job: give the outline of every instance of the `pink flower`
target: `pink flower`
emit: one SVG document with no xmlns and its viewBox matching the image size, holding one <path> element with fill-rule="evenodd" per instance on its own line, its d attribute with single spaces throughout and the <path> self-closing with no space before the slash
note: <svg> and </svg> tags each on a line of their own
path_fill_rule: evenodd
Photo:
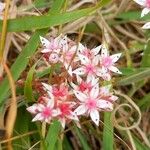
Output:
<svg viewBox="0 0 150 150">
<path fill-rule="evenodd" d="M 75 89 L 73 90 L 77 90 L 83 92 L 87 92 L 91 91 L 92 87 L 96 85 L 98 83 L 99 79 L 94 77 L 95 76 L 89 76 L 85 79 L 87 80 L 85 81 L 79 76 L 75 76 L 77 77 L 77 81 L 78 85 L 76 85 L 73 83 L 71 83 L 71 86 Z"/>
<path fill-rule="evenodd" d="M 52 99 L 47 98 L 48 100 L 46 101 L 49 101 L 45 104 L 39 104 L 41 103 L 35 104 L 27 108 L 27 110 L 31 113 L 35 115 L 35 116 L 32 121 L 40 121 L 50 123 L 50 122 L 53 118 L 53 117 L 57 116 L 57 112 L 58 111 L 54 110 L 54 100 Z"/>
<path fill-rule="evenodd" d="M 83 46 L 79 46 L 82 48 L 80 48 L 81 50 L 77 53 L 80 54 L 81 54 L 85 56 L 90 59 L 92 59 L 99 54 L 101 47 L 101 45 L 100 45 L 95 48 L 91 49 L 91 50 L 85 47 L 83 49 Z"/>
<path fill-rule="evenodd" d="M 75 109 L 75 113 L 78 115 L 81 115 L 86 114 L 90 115 L 91 118 L 94 123 L 98 126 L 99 124 L 99 119 L 100 119 L 99 115 L 99 111 L 102 109 L 107 109 L 108 111 L 108 107 L 111 111 L 113 109 L 112 106 L 112 104 L 108 104 L 108 102 L 104 100 L 99 98 L 99 86 L 97 83 L 91 90 L 90 92 L 85 94 L 79 91 L 75 90 L 74 89 L 74 93 L 77 98 L 80 102 L 80 105 Z"/>
<path fill-rule="evenodd" d="M 79 58 L 81 62 L 81 67 L 78 68 L 73 71 L 74 74 L 79 75 L 87 75 L 94 76 L 98 75 L 101 70 L 102 69 L 98 66 L 99 60 L 99 55 L 95 56 L 93 59 L 89 59 L 89 58 L 81 54 L 78 54 Z"/>
<path fill-rule="evenodd" d="M 105 75 L 105 73 L 111 71 L 119 74 L 123 74 L 117 69 L 119 68 L 115 67 L 115 63 L 117 62 L 121 55 L 121 53 L 116 54 L 109 56 L 109 53 L 106 47 L 104 46 L 106 45 L 103 45 L 101 51 L 101 56 L 100 61 L 102 69 L 102 71 Z"/>
<path fill-rule="evenodd" d="M 45 83 L 42 83 L 42 84 L 44 88 L 46 92 L 47 90 L 47 92 L 51 98 L 64 100 L 68 97 L 66 96 L 69 96 L 68 86 L 64 83 L 63 83 L 60 85 L 52 85 L 52 86 Z"/>
<path fill-rule="evenodd" d="M 79 121 L 77 115 L 73 112 L 73 108 L 75 104 L 70 102 L 61 102 L 63 103 L 59 103 L 58 106 L 57 110 L 58 112 L 58 118 L 63 128 L 65 128 L 66 121 L 72 121 L 70 120 Z"/>
<path fill-rule="evenodd" d="M 142 9 L 141 17 L 142 17 L 149 13 L 150 11 L 150 0 L 134 0 L 136 3 L 144 7 L 143 11 Z"/>
<path fill-rule="evenodd" d="M 4 19 L 3 18 L 3 11 L 5 8 L 5 3 L 0 2 L 0 20 Z"/>
</svg>

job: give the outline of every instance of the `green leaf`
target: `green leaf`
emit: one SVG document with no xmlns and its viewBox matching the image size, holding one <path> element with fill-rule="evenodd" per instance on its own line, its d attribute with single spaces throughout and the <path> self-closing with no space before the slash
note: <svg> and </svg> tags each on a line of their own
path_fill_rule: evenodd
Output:
<svg viewBox="0 0 150 150">
<path fill-rule="evenodd" d="M 37 63 L 33 65 L 29 71 L 28 76 L 27 74 L 27 78 L 25 82 L 24 90 L 24 94 L 27 100 L 27 101 L 31 102 L 29 101 L 34 101 L 34 98 L 32 88 L 32 83 L 33 77 L 35 70 L 35 66 L 36 68 Z"/>
<path fill-rule="evenodd" d="M 137 150 L 149 150 L 149 148 L 140 141 L 137 137 L 132 134 L 132 136 L 134 140 L 136 147 Z"/>
<path fill-rule="evenodd" d="M 120 14 L 118 14 L 117 18 L 120 19 L 127 21 L 138 20 L 149 20 L 150 16 L 150 14 L 146 15 L 143 17 L 141 17 L 141 12 L 137 11 L 127 11 L 129 12 L 124 12 Z"/>
<path fill-rule="evenodd" d="M 19 55 L 14 63 L 11 68 L 12 75 L 14 80 L 16 81 L 19 77 L 22 72 L 26 67 L 29 61 L 29 59 L 35 52 L 39 44 L 40 38 L 39 40 L 39 36 L 43 36 L 47 33 L 49 28 L 45 28 L 47 29 L 42 29 L 35 32 L 30 39 L 22 51 Z M 85 16 L 91 12 L 92 12 L 94 7 L 93 8 L 83 9 L 78 11 L 70 12 L 63 14 L 56 15 L 54 18 L 54 15 L 46 15 L 49 23 L 48 27 L 61 24 L 67 22 L 65 21 L 70 21 L 73 19 L 77 19 L 81 17 Z M 0 89 L 0 106 L 2 105 L 7 95 L 8 89 L 9 91 L 9 85 L 8 80 L 6 77 L 2 83 L 1 82 Z M 25 27 L 25 29 L 29 29 L 30 23 L 33 24 L 34 24 L 32 19 L 30 18 L 26 20 L 27 21 L 26 24 L 22 17 L 20 20 L 22 24 L 22 27 Z M 15 22 L 14 25 L 14 27 L 11 23 L 9 26 L 17 31 L 21 29 L 21 28 L 20 24 L 19 26 L 17 20 L 12 20 Z M 62 15 L 69 18 L 62 19 Z M 100 5 L 101 7 L 105 5 Z M 39 21 L 36 16 L 37 21 Z M 104 0 L 100 2 L 102 3 L 103 2 Z M 51 17 L 53 18 L 49 18 L 49 16 Z M 31 21 L 29 24 L 29 20 Z M 40 24 L 42 23 L 38 23 L 38 25 Z M 107 2 L 103 3 L 106 4 L 106 3 Z M 53 14 L 53 12 L 50 13 Z M 26 25 L 27 22 L 27 27 Z M 54 4 L 53 6 L 55 6 Z M 60 6 L 59 8 L 61 8 Z M 97 7 L 96 9 L 98 9 Z M 41 15 L 40 17 L 42 17 Z M 44 22 L 43 24 L 45 24 Z M 107 1 L 108 3 L 108 0 Z M 45 22 L 45 19 L 44 20 Z"/>
<path fill-rule="evenodd" d="M 89 146 L 85 136 L 84 135 L 80 129 L 75 126 L 74 127 L 76 132 L 78 137 L 79 137 L 79 140 L 82 146 L 82 149 L 85 150 L 90 150 L 90 146 Z"/>
<path fill-rule="evenodd" d="M 38 29 L 49 28 L 53 26 L 55 26 L 66 23 L 72 21 L 73 21 L 82 17 L 90 15 L 95 9 L 95 7 L 91 8 L 88 8 L 80 10 L 72 11 L 73 12 L 68 12 L 60 14 L 52 14 L 48 15 L 36 16 L 24 17 L 16 19 L 8 20 L 8 29 L 7 27 L 8 32 L 17 32 L 28 31 Z M 2 29 L 2 21 L 0 21 L 0 32 Z"/>
<path fill-rule="evenodd" d="M 15 124 L 14 132 L 14 136 L 20 136 L 21 134 L 28 133 L 29 131 L 29 125 L 30 121 L 29 117 L 30 119 L 29 113 L 26 113 L 26 109 L 25 107 L 21 107 L 18 109 L 17 118 Z M 29 149 L 31 145 L 29 136 L 24 136 L 26 137 L 21 137 L 13 142 L 13 148 L 16 150 L 22 150 L 23 148 L 28 149 Z M 16 146 L 19 145 L 21 146 Z M 20 124 L 21 122 L 21 126 Z"/>
<path fill-rule="evenodd" d="M 150 69 L 148 68 L 149 69 L 144 69 L 144 70 L 137 73 L 135 73 L 126 77 L 123 78 L 116 82 L 118 83 L 115 84 L 120 85 L 127 85 L 140 81 L 144 79 L 146 79 L 150 77 Z"/>
<path fill-rule="evenodd" d="M 143 98 L 138 101 L 137 105 L 139 106 L 141 110 L 145 110 L 150 107 L 150 93 L 146 94 Z"/>
<path fill-rule="evenodd" d="M 39 36 L 43 36 L 47 33 L 49 29 L 47 28 L 48 29 L 37 30 L 32 36 L 22 51 L 19 55 L 14 63 L 11 67 L 11 72 L 14 80 L 16 81 L 19 77 L 22 72 L 26 67 L 29 61 L 29 59 L 35 52 L 38 47 L 40 41 Z M 7 93 L 9 89 L 9 83 L 7 78 L 6 77 L 2 83 L 1 82 L 0 89 L 0 107 L 2 110 L 3 103 L 7 95 Z M 55 7 L 55 2 L 52 7 L 52 9 L 54 5 Z M 57 2 L 61 0 L 59 0 L 54 1 Z M 52 13 L 50 10 L 49 14 Z"/>
<path fill-rule="evenodd" d="M 105 112 L 104 115 L 104 123 L 103 138 L 103 149 L 106 150 L 113 150 L 114 137 L 113 136 L 113 126 L 111 118 L 111 112 Z"/>
<path fill-rule="evenodd" d="M 46 140 L 47 150 L 55 150 L 55 145 L 58 139 L 58 136 L 61 130 L 61 127 L 60 122 L 56 121 L 52 121 L 54 122 L 50 125 L 47 136 L 46 135 Z"/>
<path fill-rule="evenodd" d="M 144 67 L 150 67 L 150 42 L 149 40 L 144 50 L 143 57 L 142 58 L 142 62 L 141 66 Z"/>
<path fill-rule="evenodd" d="M 48 28 L 54 26 L 56 26 L 62 24 L 79 19 L 79 18 L 84 17 L 90 15 L 96 11 L 96 10 L 105 5 L 109 2 L 111 1 L 109 0 L 104 0 L 100 2 L 94 7 L 87 8 L 85 9 L 77 10 L 70 12 L 55 14 L 59 12 L 55 9 L 57 8 L 58 9 L 61 7 L 56 5 L 59 5 L 56 3 L 52 9 L 55 12 L 51 12 L 51 14 L 39 16 L 22 17 L 22 18 L 8 20 L 8 29 L 7 27 L 8 32 L 17 32 L 28 31 L 38 29 Z M 2 29 L 2 21 L 0 21 L 0 32 Z M 60 0 L 59 4 L 63 4 Z"/>
</svg>

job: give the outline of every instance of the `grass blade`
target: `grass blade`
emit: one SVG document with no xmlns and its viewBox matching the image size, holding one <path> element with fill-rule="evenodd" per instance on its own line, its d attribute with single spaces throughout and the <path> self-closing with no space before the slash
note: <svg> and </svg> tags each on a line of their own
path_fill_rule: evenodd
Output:
<svg viewBox="0 0 150 150">
<path fill-rule="evenodd" d="M 106 150 L 113 150 L 114 137 L 113 136 L 113 127 L 111 117 L 111 112 L 105 112 L 104 115 L 104 123 L 103 138 L 103 149 Z"/>
</svg>

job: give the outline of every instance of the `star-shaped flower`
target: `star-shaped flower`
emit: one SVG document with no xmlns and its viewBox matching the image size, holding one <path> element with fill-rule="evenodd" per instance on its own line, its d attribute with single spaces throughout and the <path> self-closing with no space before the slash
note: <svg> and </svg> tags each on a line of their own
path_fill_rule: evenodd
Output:
<svg viewBox="0 0 150 150">
<path fill-rule="evenodd" d="M 101 51 L 100 63 L 101 63 L 102 70 L 104 70 L 104 73 L 111 71 L 119 74 L 123 74 L 117 69 L 119 68 L 115 67 L 115 63 L 117 62 L 121 55 L 121 53 L 115 54 L 110 56 L 108 51 L 105 45 L 103 45 Z"/>
<path fill-rule="evenodd" d="M 99 86 L 98 84 L 94 86 L 89 93 L 86 93 L 86 94 L 76 90 L 74 90 L 74 93 L 76 97 L 80 102 L 80 105 L 75 109 L 75 113 L 78 115 L 83 115 L 85 114 L 90 115 L 91 118 L 94 123 L 98 126 L 99 124 L 99 118 L 100 120 L 99 111 L 102 109 L 107 109 L 108 111 L 108 107 L 110 109 L 112 109 L 112 105 L 108 104 L 108 102 L 104 100 L 99 98 Z"/>
</svg>

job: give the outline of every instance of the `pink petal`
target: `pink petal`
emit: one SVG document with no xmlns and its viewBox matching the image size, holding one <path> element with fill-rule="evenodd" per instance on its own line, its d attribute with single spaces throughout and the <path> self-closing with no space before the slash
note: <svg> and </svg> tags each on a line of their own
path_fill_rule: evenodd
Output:
<svg viewBox="0 0 150 150">
<path fill-rule="evenodd" d="M 144 17 L 146 15 L 150 12 L 150 8 L 145 8 L 142 10 L 141 17 Z"/>
<path fill-rule="evenodd" d="M 106 109 L 113 110 L 113 104 L 108 101 L 104 100 L 98 100 L 97 102 L 97 106 L 101 109 Z"/>
<path fill-rule="evenodd" d="M 106 57 L 109 56 L 109 53 L 105 45 L 102 45 L 101 51 L 101 55 L 102 57 Z"/>
<path fill-rule="evenodd" d="M 96 56 L 100 51 L 100 50 L 102 46 L 100 45 L 97 47 L 92 49 L 91 52 L 92 54 Z"/>
<path fill-rule="evenodd" d="M 99 85 L 97 83 L 92 89 L 90 92 L 90 97 L 95 99 L 96 98 L 98 97 L 99 93 Z"/>
<path fill-rule="evenodd" d="M 94 57 L 92 61 L 93 65 L 96 66 L 98 65 L 99 61 L 100 55 L 98 55 Z"/>
<path fill-rule="evenodd" d="M 113 63 L 117 62 L 120 57 L 121 57 L 122 53 L 117 53 L 119 54 L 115 54 L 110 56 L 112 60 Z"/>
<path fill-rule="evenodd" d="M 136 3 L 142 6 L 145 6 L 146 2 L 145 4 L 146 0 L 134 0 Z"/>
<path fill-rule="evenodd" d="M 85 48 L 80 42 L 77 46 L 78 48 L 78 52 L 81 53 L 85 50 Z"/>
<path fill-rule="evenodd" d="M 78 100 L 82 101 L 80 102 L 85 102 L 87 98 L 87 96 L 81 92 L 76 90 L 73 90 L 74 93 Z"/>
<path fill-rule="evenodd" d="M 47 102 L 47 107 L 53 108 L 54 106 L 54 99 L 49 99 L 48 104 Z"/>
<path fill-rule="evenodd" d="M 123 73 L 119 71 L 118 68 L 114 67 L 116 66 L 113 66 L 109 67 L 109 71 L 110 69 L 111 71 L 119 74 L 121 74 Z"/>
<path fill-rule="evenodd" d="M 33 105 L 27 108 L 27 112 L 28 111 L 33 114 L 36 114 L 38 109 L 38 105 L 36 104 Z"/>
<path fill-rule="evenodd" d="M 81 83 L 83 79 L 79 76 L 77 74 L 76 79 L 77 77 L 77 83 L 81 84 L 79 83 Z"/>
<path fill-rule="evenodd" d="M 85 106 L 86 105 L 81 105 L 77 107 L 74 112 L 76 115 L 82 115 L 86 113 L 87 109 Z"/>
<path fill-rule="evenodd" d="M 89 59 L 85 56 L 81 54 L 78 54 L 79 59 L 81 60 L 81 64 L 85 64 L 89 63 Z"/>
<path fill-rule="evenodd" d="M 45 53 L 47 53 L 53 51 L 50 49 L 44 49 L 40 52 Z"/>
<path fill-rule="evenodd" d="M 36 121 L 43 121 L 44 118 L 43 117 L 41 114 L 42 113 L 38 113 L 32 120 L 33 122 Z"/>
<path fill-rule="evenodd" d="M 99 126 L 99 122 L 100 118 L 99 113 L 97 110 L 93 110 L 90 112 L 90 116 L 93 122 L 98 126 Z"/>
<path fill-rule="evenodd" d="M 65 128 L 66 121 L 65 118 L 63 118 L 59 119 L 59 120 L 63 128 Z"/>
<path fill-rule="evenodd" d="M 113 102 L 117 100 L 119 98 L 116 96 L 112 95 L 112 97 L 111 95 L 109 99 Z"/>
<path fill-rule="evenodd" d="M 46 38 L 40 36 L 40 39 L 43 46 L 47 48 L 49 47 L 50 43 Z"/>
<path fill-rule="evenodd" d="M 83 67 L 82 67 L 75 69 L 73 72 L 74 74 L 79 75 L 83 75 L 87 72 L 86 71 Z"/>
<path fill-rule="evenodd" d="M 142 29 L 150 29 L 150 22 L 148 22 L 142 26 Z"/>
<path fill-rule="evenodd" d="M 68 118 L 72 120 L 79 121 L 79 120 L 76 113 L 75 112 L 71 112 L 71 114 L 67 116 Z"/>
</svg>

